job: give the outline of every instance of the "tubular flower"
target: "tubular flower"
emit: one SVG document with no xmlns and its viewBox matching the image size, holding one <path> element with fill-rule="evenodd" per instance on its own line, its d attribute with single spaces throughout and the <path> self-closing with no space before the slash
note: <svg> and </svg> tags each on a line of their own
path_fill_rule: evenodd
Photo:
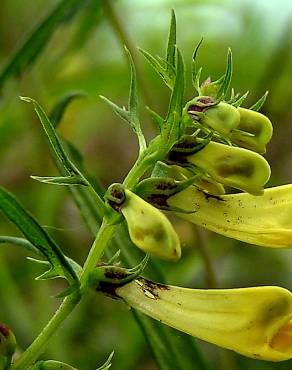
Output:
<svg viewBox="0 0 292 370">
<path fill-rule="evenodd" d="M 135 245 L 144 251 L 162 259 L 174 260 L 178 260 L 181 255 L 180 241 L 172 225 L 165 215 L 161 211 L 154 207 L 132 192 L 126 189 L 125 192 L 126 199 L 120 209 L 126 220 L 131 239 Z"/>
<path fill-rule="evenodd" d="M 167 199 L 170 206 L 178 206 L 195 212 L 190 214 L 178 213 L 177 215 L 182 218 L 191 222 L 207 228 L 217 233 L 252 244 L 275 248 L 292 247 L 292 184 L 265 189 L 263 195 L 259 196 L 254 196 L 246 193 L 242 193 L 230 195 L 214 196 L 204 193 L 193 186 Z"/>
<path fill-rule="evenodd" d="M 220 183 L 257 195 L 263 191 L 263 187 L 269 179 L 270 175 L 270 168 L 266 160 L 258 154 L 248 150 L 241 148 L 229 146 L 215 142 L 209 142 L 203 149 L 196 153 L 187 157 L 187 160 L 191 163 L 205 170 L 212 178 Z"/>
<path fill-rule="evenodd" d="M 141 311 L 151 317 L 188 334 L 217 345 L 234 351 L 246 356 L 263 360 L 278 361 L 286 360 L 292 357 L 292 296 L 291 292 L 283 288 L 272 286 L 235 289 L 211 290 L 189 289 L 159 284 L 140 278 L 114 290 L 116 295 L 120 297 L 130 306 Z"/>
<path fill-rule="evenodd" d="M 273 132 L 273 128 L 270 120 L 264 115 L 258 112 L 250 110 L 245 108 L 239 107 L 238 111 L 240 115 L 240 122 L 238 128 L 239 129 L 232 132 L 231 140 L 238 145 L 245 148 L 261 153 L 265 153 L 267 144 L 271 139 Z"/>
</svg>

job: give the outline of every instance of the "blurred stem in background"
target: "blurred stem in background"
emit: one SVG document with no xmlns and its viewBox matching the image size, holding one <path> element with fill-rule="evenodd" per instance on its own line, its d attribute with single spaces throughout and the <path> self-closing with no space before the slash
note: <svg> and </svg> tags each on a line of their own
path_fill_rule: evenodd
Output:
<svg viewBox="0 0 292 370">
<path fill-rule="evenodd" d="M 144 71 L 142 69 L 140 61 L 137 55 L 137 49 L 128 32 L 122 20 L 122 17 L 118 17 L 118 12 L 116 11 L 112 0 L 101 0 L 105 16 L 112 28 L 123 49 L 126 61 L 128 61 L 128 57 L 123 45 L 126 46 L 132 56 L 135 66 L 137 72 L 137 76 L 142 97 L 146 106 L 153 106 L 153 102 L 147 84 Z"/>
</svg>

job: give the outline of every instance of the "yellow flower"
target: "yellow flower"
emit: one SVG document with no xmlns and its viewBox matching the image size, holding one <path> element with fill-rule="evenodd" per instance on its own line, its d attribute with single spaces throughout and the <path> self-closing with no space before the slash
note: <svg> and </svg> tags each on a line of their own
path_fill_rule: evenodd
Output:
<svg viewBox="0 0 292 370">
<path fill-rule="evenodd" d="M 189 210 L 194 210 L 192 214 L 178 213 L 177 215 L 182 218 L 191 222 L 207 228 L 217 233 L 252 244 L 275 248 L 292 247 L 292 184 L 265 189 L 263 195 L 259 196 L 255 196 L 245 193 L 229 195 L 212 196 L 205 193 L 192 186 L 168 199 L 168 204 Z"/>
<path fill-rule="evenodd" d="M 145 201 L 134 193 L 127 189 L 125 191 L 126 199 L 120 208 L 122 213 L 126 220 L 130 237 L 134 244 L 145 252 L 162 259 L 177 261 L 181 256 L 181 250 L 179 238 L 167 217 L 159 210 Z"/>
<path fill-rule="evenodd" d="M 246 356 L 259 359 L 273 361 L 280 361 L 292 358 L 292 308 L 292 296 L 291 292 L 283 288 L 272 286 L 235 289 L 211 290 L 189 289 L 159 284 L 140 278 L 116 289 L 116 294 L 124 300 L 127 304 L 160 321 L 168 325 L 198 338 L 239 353 Z"/>
</svg>

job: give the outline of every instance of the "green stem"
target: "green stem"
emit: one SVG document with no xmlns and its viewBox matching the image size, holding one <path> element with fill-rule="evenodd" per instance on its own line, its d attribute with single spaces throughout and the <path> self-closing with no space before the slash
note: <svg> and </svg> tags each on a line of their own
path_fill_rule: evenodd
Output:
<svg viewBox="0 0 292 370">
<path fill-rule="evenodd" d="M 86 260 L 83 269 L 80 279 L 81 285 L 85 283 L 88 275 L 90 271 L 94 269 L 108 243 L 113 235 L 117 225 L 115 223 L 120 215 L 113 213 L 111 217 L 108 219 L 104 217 L 103 221 Z"/>
<path fill-rule="evenodd" d="M 73 310 L 80 300 L 82 296 L 80 292 L 73 294 L 65 299 L 47 325 L 31 345 L 27 349 L 17 361 L 12 365 L 11 370 L 25 370 L 38 359 L 38 358 L 43 351 L 46 344 L 62 323 Z M 119 215 L 112 211 L 103 220 L 84 265 L 80 280 L 81 286 L 84 286 L 89 273 L 95 268 L 96 264 L 102 255 L 111 238 L 113 235 L 116 228 Z M 153 160 L 149 160 L 151 156 L 148 150 L 145 150 L 144 154 L 139 158 L 126 178 L 125 183 L 129 186 L 134 186 L 140 178 L 150 166 L 153 162 Z"/>
<path fill-rule="evenodd" d="M 47 342 L 57 330 L 65 319 L 73 310 L 78 303 L 80 299 L 79 294 L 75 294 L 65 298 L 65 299 L 49 322 L 39 335 L 30 346 L 15 363 L 11 366 L 10 370 L 23 370 L 28 369 L 30 365 L 34 363 L 42 352 L 44 347 Z"/>
</svg>

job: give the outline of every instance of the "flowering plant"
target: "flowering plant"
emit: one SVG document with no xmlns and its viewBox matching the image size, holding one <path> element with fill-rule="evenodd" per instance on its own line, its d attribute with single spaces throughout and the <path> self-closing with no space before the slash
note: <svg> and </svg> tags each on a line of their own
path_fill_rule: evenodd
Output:
<svg viewBox="0 0 292 370">
<path fill-rule="evenodd" d="M 276 286 L 233 289 L 213 289 L 209 290 L 182 288 L 150 281 L 141 277 L 150 256 L 179 263 L 182 252 L 179 237 L 167 216 L 169 213 L 228 237 L 266 247 L 283 248 L 292 246 L 290 209 L 292 185 L 263 189 L 270 178 L 270 167 L 263 155 L 272 136 L 272 125 L 269 119 L 258 111 L 265 102 L 267 93 L 250 108 L 242 107 L 247 94 L 241 95 L 229 90 L 232 74 L 232 53 L 228 50 L 226 72 L 217 80 L 200 82 L 201 70 L 196 68 L 196 59 L 201 41 L 195 50 L 193 59 L 192 80 L 197 95 L 184 102 L 185 78 L 183 57 L 176 43 L 176 19 L 173 11 L 165 60 L 155 57 L 141 49 L 143 55 L 163 80 L 171 92 L 168 111 L 164 118 L 149 108 L 150 115 L 158 128 L 158 135 L 148 143 L 144 137 L 139 118 L 136 73 L 131 53 L 126 49 L 130 65 L 131 77 L 128 108 L 122 108 L 105 97 L 101 97 L 115 113 L 128 123 L 137 136 L 139 147 L 138 158 L 122 183 L 112 184 L 104 193 L 97 188 L 89 175 L 85 171 L 75 148 L 56 132 L 57 122 L 49 118 L 36 100 L 21 96 L 22 101 L 32 103 L 48 139 L 60 175 L 56 177 L 31 176 L 37 181 L 48 184 L 67 186 L 78 204 L 83 196 L 90 200 L 101 223 L 93 244 L 83 267 L 67 256 L 32 215 L 5 188 L 0 188 L 0 209 L 22 232 L 26 239 L 14 238 L 6 239 L 24 247 L 38 256 L 34 261 L 47 265 L 48 269 L 38 279 L 65 278 L 69 286 L 57 296 L 64 299 L 56 313 L 36 339 L 18 358 L 13 356 L 15 348 L 15 338 L 11 330 L 5 326 L 0 326 L 0 363 L 3 369 L 74 369 L 69 365 L 52 360 L 37 361 L 48 341 L 78 304 L 92 289 L 115 298 L 122 299 L 126 304 L 159 321 L 186 333 L 249 357 L 272 361 L 286 360 L 292 357 L 292 296 L 290 291 Z M 133 268 L 118 267 L 121 257 L 130 265 L 129 259 L 110 249 L 110 243 L 120 224 L 126 225 L 132 244 L 147 254 L 142 262 Z M 157 357 L 160 368 L 169 368 L 167 354 L 163 357 L 158 345 L 153 340 L 152 348 Z M 140 322 L 147 336 L 154 335 L 144 317 Z M 106 251 L 111 255 L 105 263 L 100 261 Z M 99 369 L 109 369 L 111 358 Z M 66 106 L 63 100 L 59 110 Z"/>
</svg>

